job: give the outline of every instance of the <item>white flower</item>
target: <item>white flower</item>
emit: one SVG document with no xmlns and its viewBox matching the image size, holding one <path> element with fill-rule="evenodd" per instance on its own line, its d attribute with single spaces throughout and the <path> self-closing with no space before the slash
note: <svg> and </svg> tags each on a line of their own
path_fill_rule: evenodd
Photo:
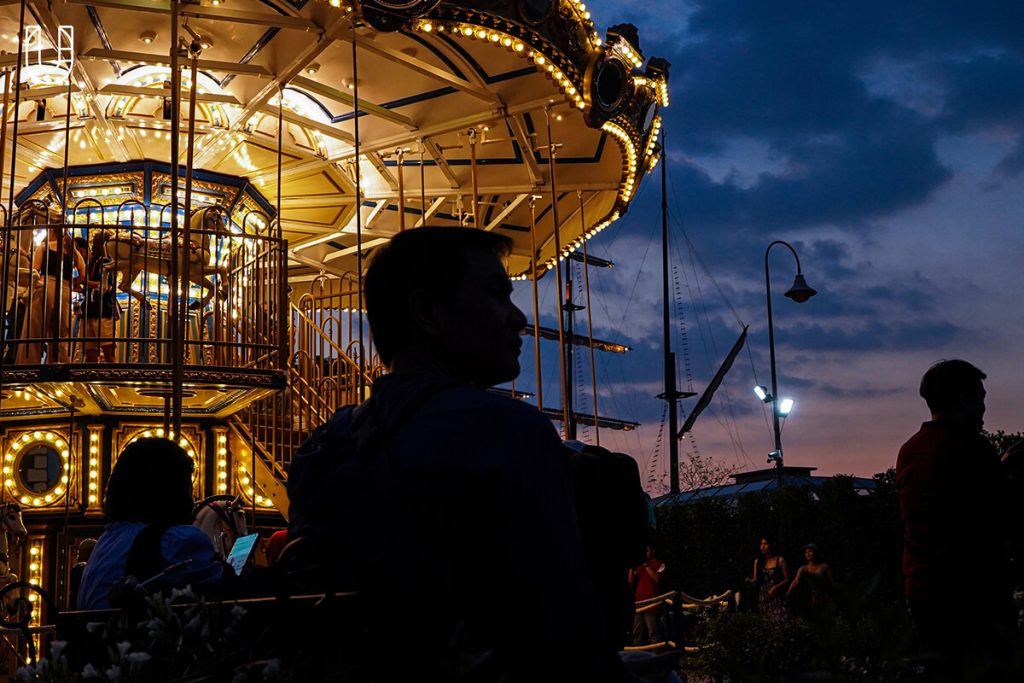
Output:
<svg viewBox="0 0 1024 683">
<path fill-rule="evenodd" d="M 182 589 L 174 588 L 171 589 L 170 599 L 173 603 L 177 598 L 182 597 L 192 600 L 196 597 L 192 590 L 191 585 L 186 585 L 186 587 Z"/>
<path fill-rule="evenodd" d="M 54 660 L 59 660 L 60 657 L 67 644 L 68 641 L 56 640 L 51 643 L 51 658 Z"/>
<path fill-rule="evenodd" d="M 134 652 L 127 655 L 126 659 L 130 666 L 131 671 L 136 671 L 147 663 L 151 659 L 151 655 L 146 652 Z"/>
<path fill-rule="evenodd" d="M 98 672 L 91 663 L 90 664 L 86 664 L 82 671 L 83 678 L 95 678 L 99 676 Z"/>
<path fill-rule="evenodd" d="M 89 622 L 86 624 L 86 628 L 89 633 L 95 632 L 96 630 L 105 626 L 105 622 Z"/>
<path fill-rule="evenodd" d="M 16 681 L 24 681 L 31 682 L 35 680 L 35 669 L 31 666 L 22 666 L 17 669 L 16 676 Z"/>
<path fill-rule="evenodd" d="M 128 641 L 122 641 L 117 643 L 117 647 L 121 659 L 124 659 L 125 655 L 128 653 L 131 648 L 131 643 Z"/>
<path fill-rule="evenodd" d="M 119 681 L 121 677 L 121 669 L 119 665 L 114 665 L 106 670 L 106 676 L 109 681 Z"/>
<path fill-rule="evenodd" d="M 238 605 L 234 605 L 231 610 L 231 614 L 232 618 L 238 620 L 245 616 L 246 610 L 242 607 Z"/>
</svg>

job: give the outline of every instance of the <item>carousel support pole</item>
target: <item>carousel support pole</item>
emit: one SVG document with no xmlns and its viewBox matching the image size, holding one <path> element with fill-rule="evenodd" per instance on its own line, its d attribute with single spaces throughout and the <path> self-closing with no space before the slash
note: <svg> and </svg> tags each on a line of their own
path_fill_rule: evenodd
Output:
<svg viewBox="0 0 1024 683">
<path fill-rule="evenodd" d="M 358 385 L 360 401 L 365 399 L 365 377 L 366 371 L 364 339 L 363 266 L 363 245 L 361 210 L 360 132 L 359 125 L 360 110 L 359 103 L 358 54 L 358 44 L 356 30 L 356 21 L 354 17 L 351 24 L 352 38 L 352 64 L 353 104 L 354 112 L 353 121 L 354 127 L 355 195 L 355 205 L 358 283 L 357 305 L 359 310 L 358 317 L 359 372 Z"/>
<path fill-rule="evenodd" d="M 7 289 L 5 285 L 0 291 L 0 340 L 0 394 L 2 394 L 4 361 L 8 352 L 9 340 L 17 337 L 18 331 L 7 328 L 7 316 L 10 306 L 14 303 L 7 300 Z M 2 72 L 4 86 L 2 112 L 2 121 L 0 121 L 0 186 L 2 186 L 3 176 L 2 161 L 5 153 L 11 84 L 11 69 L 4 68 Z M 5 218 L 2 240 L 3 253 L 0 257 L 2 261 L 2 282 L 11 282 L 9 278 L 11 265 L 11 249 L 20 247 L 20 231 L 18 235 L 17 245 L 11 245 L 13 234 L 13 218 L 9 210 Z M 15 267 L 15 283 L 21 278 L 17 270 L 20 264 L 16 260 Z M 11 326 L 15 323 L 13 316 L 10 321 Z M 3 495 L 0 491 L 0 502 Z"/>
<path fill-rule="evenodd" d="M 425 138 L 419 138 L 419 161 L 420 183 L 421 212 L 423 227 L 426 223 L 425 217 L 427 209 L 425 183 L 425 169 L 424 162 Z"/>
<path fill-rule="evenodd" d="M 291 313 L 288 300 L 287 265 L 287 250 L 284 243 L 281 213 L 282 179 L 283 129 L 284 122 L 283 111 L 284 88 L 282 84 L 279 88 L 277 139 L 276 194 L 276 225 L 280 256 L 278 268 L 278 297 L 282 310 L 278 316 L 279 354 L 281 368 L 286 370 L 290 362 L 289 323 L 291 319 Z"/>
<path fill-rule="evenodd" d="M 69 523 L 71 488 L 71 471 L 67 469 L 68 481 L 64 486 L 64 510 L 62 531 L 58 543 L 59 548 L 57 582 L 58 586 L 59 602 L 65 611 L 75 608 L 68 604 L 70 596 L 68 591 L 68 587 L 65 583 L 65 578 L 69 576 L 70 568 L 70 558 L 68 538 L 69 534 Z M 70 395 L 69 429 L 67 443 L 69 451 L 74 451 L 75 427 L 75 397 Z M 68 458 L 67 463 L 74 462 L 74 458 Z M 70 98 L 68 103 L 70 107 Z"/>
<path fill-rule="evenodd" d="M 58 248 L 59 261 L 63 262 L 63 252 L 66 236 L 69 232 L 66 228 L 67 222 L 67 195 L 69 154 L 70 118 L 72 89 L 71 66 L 69 63 L 68 70 L 68 79 L 67 102 L 65 118 L 63 163 L 61 195 L 61 238 Z M 59 338 L 61 331 L 62 309 L 64 304 L 62 292 L 56 292 L 57 306 L 56 320 L 50 344 L 51 350 L 59 348 Z M 58 355 L 51 351 L 48 355 L 48 363 L 55 362 Z M 71 354 L 71 342 L 69 338 L 68 342 L 68 353 Z M 63 271 L 59 275 L 63 279 Z"/>
<path fill-rule="evenodd" d="M 559 361 L 563 422 L 563 439 L 575 439 L 575 426 L 572 416 L 570 389 L 566 382 L 567 375 L 566 338 L 562 315 L 563 309 L 559 288 L 562 280 L 561 273 L 561 263 L 562 253 L 559 230 L 558 201 L 556 183 L 556 157 L 558 145 L 553 142 L 551 127 L 551 114 L 550 105 L 545 108 L 545 116 L 548 146 L 549 181 L 551 200 L 554 248 L 555 285 L 556 289 L 559 348 Z"/>
<path fill-rule="evenodd" d="M 478 186 L 477 163 L 478 130 L 474 127 L 469 129 L 467 133 L 470 147 L 472 191 L 473 193 L 471 206 L 473 216 L 474 228 L 481 229 L 481 224 L 479 214 L 479 199 Z"/>
<path fill-rule="evenodd" d="M 540 345 L 538 279 L 538 255 L 536 243 L 536 201 L 541 195 L 531 195 L 529 201 L 531 220 L 530 238 L 531 242 L 531 271 L 533 306 L 534 353 L 536 370 L 537 400 L 538 411 L 543 412 L 543 393 Z"/>
<path fill-rule="evenodd" d="M 587 314 L 588 337 L 592 384 L 595 437 L 596 445 L 600 447 L 600 429 L 595 356 L 589 280 L 589 265 L 587 247 L 588 238 L 587 229 L 584 213 L 584 204 L 582 191 L 576 190 L 580 205 L 581 230 L 585 297 L 585 303 Z"/>
<path fill-rule="evenodd" d="M 201 49 L 197 40 L 193 40 L 188 47 L 190 59 L 190 81 L 186 160 L 184 198 L 184 215 L 183 232 L 180 251 L 181 255 L 181 263 L 179 303 L 179 317 L 177 321 L 175 335 L 180 345 L 180 358 L 176 358 L 179 373 L 175 378 L 174 395 L 175 403 L 175 434 L 180 437 L 181 429 L 184 358 L 189 348 L 185 341 L 189 309 L 191 258 L 191 213 L 195 134 L 195 125 L 198 71 L 197 64 Z M 199 240 L 200 244 L 206 242 L 206 233 L 201 233 Z M 206 225 L 201 225 L 200 230 L 204 229 Z"/>
<path fill-rule="evenodd" d="M 24 57 L 24 44 L 26 5 L 26 0 L 21 0 L 20 5 L 17 59 L 15 66 L 16 74 L 13 88 L 15 100 L 12 112 L 16 112 L 20 109 L 21 97 L 21 87 L 22 65 Z M 17 161 L 19 120 L 16 113 L 13 118 L 12 145 L 11 153 L 10 172 L 8 178 L 8 191 L 7 220 L 9 225 L 14 226 L 14 188 Z M 4 121 L 3 137 L 6 141 L 6 122 L 9 115 L 8 107 L 9 97 L 7 91 L 11 88 L 10 79 L 10 71 L 5 84 L 5 92 L 3 116 Z M 10 258 L 9 253 L 4 262 L 4 281 L 8 282 Z M 0 353 L 0 392 L 3 385 L 3 359 Z M 18 231 L 18 238 L 16 248 L 20 249 L 22 241 L 21 236 L 22 231 Z M 32 311 L 26 311 L 25 316 L 29 315 Z M 5 251 L 11 246 L 5 244 Z M 6 306 L 3 315 L 7 314 Z"/>
<path fill-rule="evenodd" d="M 407 148 L 398 147 L 395 151 L 397 162 L 398 198 L 399 228 L 400 233 L 405 231 L 405 208 L 404 185 L 404 173 L 403 169 L 404 157 Z"/>
<path fill-rule="evenodd" d="M 179 0 L 170 0 L 170 29 L 171 109 L 170 171 L 171 179 L 170 220 L 172 250 L 177 250 L 181 244 L 178 213 L 179 161 L 180 149 L 180 100 L 181 78 L 179 62 Z M 180 337 L 176 333 L 178 320 L 182 311 L 180 296 L 180 258 L 172 258 L 168 283 L 168 316 L 172 329 L 169 341 L 172 365 L 172 394 L 170 403 L 165 405 L 165 430 L 169 432 L 173 425 L 174 433 L 180 433 L 183 372 L 183 350 Z"/>
</svg>

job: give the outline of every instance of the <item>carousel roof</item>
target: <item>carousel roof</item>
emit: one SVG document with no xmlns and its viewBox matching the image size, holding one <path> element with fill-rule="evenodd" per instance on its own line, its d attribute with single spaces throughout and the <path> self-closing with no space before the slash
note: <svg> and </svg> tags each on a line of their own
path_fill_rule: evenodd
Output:
<svg viewBox="0 0 1024 683">
<path fill-rule="evenodd" d="M 372 248 L 402 229 L 429 223 L 473 226 L 506 234 L 516 241 L 510 270 L 519 275 L 530 271 L 531 223 L 536 223 L 536 248 L 541 269 L 625 213 L 642 174 L 656 164 L 660 108 L 667 105 L 668 62 L 644 58 L 634 26 L 620 25 L 599 34 L 585 5 L 577 0 L 521 0 L 470 2 L 380 0 L 315 2 L 276 0 L 204 0 L 194 3 L 159 0 L 33 0 L 0 6 L 0 69 L 22 87 L 9 93 L 6 144 L 3 173 L 5 201 L 14 152 L 14 189 L 20 200 L 50 196 L 59 206 L 64 167 L 69 167 L 69 204 L 85 196 L 110 208 L 129 200 L 158 203 L 167 190 L 174 106 L 180 111 L 179 162 L 195 169 L 199 201 L 234 207 L 241 200 L 272 218 L 278 213 L 293 267 L 340 274 L 354 269 L 357 247 Z M 182 68 L 180 91 L 172 92 L 172 60 Z M 190 104 L 194 105 L 194 144 L 188 145 Z M 179 39 L 179 55 L 171 55 L 172 33 Z M 548 161 L 553 149 L 557 160 L 553 179 Z M 128 182 L 130 173 L 143 173 L 144 182 Z M 90 174 L 103 174 L 105 184 L 90 181 Z M 193 62 L 197 75 L 191 103 Z"/>
</svg>

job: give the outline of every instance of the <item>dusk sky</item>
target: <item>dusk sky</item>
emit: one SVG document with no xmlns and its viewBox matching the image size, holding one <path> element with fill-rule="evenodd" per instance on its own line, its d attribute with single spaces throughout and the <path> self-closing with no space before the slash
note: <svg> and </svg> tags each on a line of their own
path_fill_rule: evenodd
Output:
<svg viewBox="0 0 1024 683">
<path fill-rule="evenodd" d="M 591 0 L 588 5 L 599 28 L 627 21 L 639 27 L 642 52 L 671 61 L 671 106 L 665 111 L 673 262 L 681 305 L 672 331 L 681 388 L 702 391 L 744 325 L 750 324 L 749 342 L 713 403 L 682 448 L 738 470 L 762 468 L 772 445 L 770 415 L 751 392 L 754 384 L 770 384 L 763 263 L 764 249 L 777 238 L 797 248 L 808 283 L 820 294 L 801 306 L 782 297 L 795 275 L 795 263 L 784 247 L 772 249 L 771 266 L 780 395 L 796 399 L 796 408 L 782 431 L 787 464 L 818 467 L 818 474 L 872 475 L 894 464 L 897 449 L 928 415 L 916 389 L 921 373 L 937 359 L 961 357 L 989 373 L 987 429 L 1024 430 L 1020 361 L 1024 334 L 1020 300 L 1024 293 L 1024 14 L 1018 2 L 806 2 L 795 0 L 723 0 L 662 2 Z M 629 433 L 602 431 L 602 445 L 634 454 L 646 479 L 650 469 L 667 481 L 667 446 L 658 437 L 665 403 L 654 398 L 661 388 L 660 168 L 645 180 L 629 213 L 592 242 L 591 253 L 616 262 L 612 270 L 591 269 L 595 336 L 631 344 L 630 354 L 598 357 L 600 413 L 641 422 L 642 429 Z M 558 397 L 554 348 L 545 359 L 545 404 Z M 521 389 L 532 390 L 533 354 L 525 350 Z M 517 300 L 528 314 L 533 310 L 526 283 L 518 285 Z M 544 296 L 551 326 L 555 304 L 549 276 Z M 579 384 L 589 410 L 589 371 Z M 697 399 L 681 402 L 684 417 Z"/>
</svg>

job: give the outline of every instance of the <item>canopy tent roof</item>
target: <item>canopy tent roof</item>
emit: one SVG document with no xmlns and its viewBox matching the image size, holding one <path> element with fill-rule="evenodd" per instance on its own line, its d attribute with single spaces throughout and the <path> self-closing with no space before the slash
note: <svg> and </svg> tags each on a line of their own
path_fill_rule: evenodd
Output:
<svg viewBox="0 0 1024 683">
<path fill-rule="evenodd" d="M 785 466 L 781 468 L 772 468 L 741 473 L 733 475 L 734 483 L 716 486 L 705 487 L 662 496 L 654 500 L 655 506 L 669 506 L 689 503 L 711 498 L 726 499 L 734 498 L 744 494 L 783 488 L 807 488 L 815 490 L 820 488 L 834 477 L 817 476 L 811 474 L 816 468 L 808 467 Z M 873 479 L 861 477 L 850 477 L 854 490 L 859 493 L 866 494 L 875 490 L 877 484 Z"/>
<path fill-rule="evenodd" d="M 521 0 L 462 2 L 375 0 L 358 3 L 273 0 L 206 0 L 176 4 L 180 36 L 197 54 L 194 169 L 249 182 L 272 219 L 278 210 L 293 269 L 342 273 L 355 270 L 357 250 L 384 242 L 404 226 L 458 224 L 503 232 L 515 241 L 510 269 L 516 276 L 530 271 L 531 221 L 537 222 L 536 247 L 542 269 L 626 212 L 641 175 L 656 164 L 660 108 L 667 105 L 668 62 L 643 58 L 635 28 L 623 24 L 599 35 L 584 5 L 576 0 Z M 8 106 L 7 138 L 18 137 L 4 149 L 4 199 L 8 196 L 12 152 L 16 153 L 13 191 L 38 198 L 49 193 L 60 205 L 60 168 L 74 168 L 170 160 L 171 113 L 176 101 L 181 113 L 180 163 L 187 163 L 188 92 L 192 82 L 188 50 L 181 53 L 182 87 L 176 98 L 170 83 L 172 4 L 166 0 L 73 0 L 60 4 L 27 0 L 24 23 L 27 40 L 18 45 L 21 4 L 0 6 L 0 38 L 11 52 L 0 57 L 7 76 L 23 84 Z M 97 199 L 108 206 L 143 197 L 112 192 Z M 547 161 L 554 145 L 557 162 L 554 180 Z"/>
</svg>

